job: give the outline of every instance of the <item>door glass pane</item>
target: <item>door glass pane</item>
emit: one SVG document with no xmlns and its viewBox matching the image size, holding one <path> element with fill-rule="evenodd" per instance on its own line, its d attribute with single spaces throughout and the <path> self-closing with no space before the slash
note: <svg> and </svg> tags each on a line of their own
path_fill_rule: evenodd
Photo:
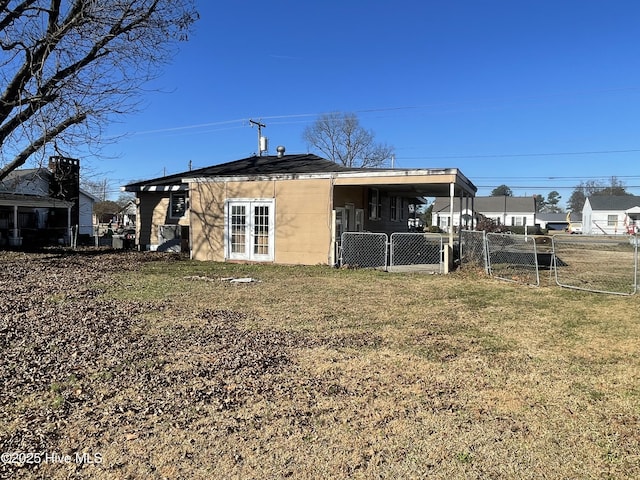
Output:
<svg viewBox="0 0 640 480">
<path fill-rule="evenodd" d="M 245 213 L 246 206 L 242 205 L 232 205 L 231 220 L 231 253 L 245 253 L 246 247 L 246 211 Z"/>
<path fill-rule="evenodd" d="M 269 255 L 269 206 L 254 206 L 254 254 L 261 255 Z"/>
</svg>

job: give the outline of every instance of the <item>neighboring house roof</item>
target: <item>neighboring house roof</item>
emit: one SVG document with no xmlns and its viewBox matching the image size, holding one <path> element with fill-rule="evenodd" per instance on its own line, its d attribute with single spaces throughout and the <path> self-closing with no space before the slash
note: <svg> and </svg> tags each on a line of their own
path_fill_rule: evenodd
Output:
<svg viewBox="0 0 640 480">
<path fill-rule="evenodd" d="M 624 211 L 636 207 L 640 207 L 640 196 L 626 195 L 621 196 L 599 195 L 587 197 L 592 210 L 607 211 Z"/>
<path fill-rule="evenodd" d="M 533 213 L 535 209 L 535 202 L 533 197 L 492 196 L 486 197 L 475 197 L 473 200 L 473 207 L 475 212 L 503 212 L 514 213 L 518 212 L 527 213 Z M 434 203 L 433 212 L 436 213 L 442 212 L 447 213 L 450 209 L 450 199 L 447 197 L 437 197 Z M 453 205 L 455 214 L 460 211 L 460 200 L 454 199 Z M 466 210 L 466 201 L 463 201 L 462 208 Z M 471 208 L 471 203 L 469 200 L 469 208 Z"/>
<path fill-rule="evenodd" d="M 19 187 L 31 182 L 44 179 L 49 182 L 51 174 L 52 173 L 45 168 L 37 168 L 33 169 L 20 169 L 11 171 L 4 179 L 0 181 L 0 192 L 14 192 Z M 41 192 L 45 194 L 49 192 Z"/>
<path fill-rule="evenodd" d="M 21 194 L 17 194 L 2 192 L 0 192 L 0 206 L 16 206 L 40 208 L 67 208 L 73 206 L 73 202 L 61 200 L 46 196 Z"/>
<path fill-rule="evenodd" d="M 556 213 L 540 212 L 536 214 L 536 219 L 548 223 L 567 223 L 567 212 Z M 582 222 L 582 214 L 578 212 L 570 212 L 570 218 L 571 222 Z"/>
<path fill-rule="evenodd" d="M 116 213 L 118 214 L 131 215 L 135 215 L 137 210 L 136 208 L 136 204 L 134 200 L 130 200 Z"/>
<path fill-rule="evenodd" d="M 98 202 L 99 200 L 96 196 L 89 192 L 81 188 L 79 190 L 80 194 L 84 195 L 92 201 L 94 202 Z"/>
</svg>

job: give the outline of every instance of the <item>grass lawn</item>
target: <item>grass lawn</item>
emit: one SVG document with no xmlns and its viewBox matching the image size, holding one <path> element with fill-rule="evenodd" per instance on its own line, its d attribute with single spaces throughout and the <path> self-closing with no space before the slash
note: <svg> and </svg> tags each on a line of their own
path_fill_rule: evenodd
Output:
<svg viewBox="0 0 640 480">
<path fill-rule="evenodd" d="M 547 287 L 533 288 L 489 278 L 472 270 L 446 275 L 394 274 L 377 271 L 194 262 L 162 254 L 106 253 L 97 255 L 1 255 L 6 274 L 0 282 L 0 345 L 4 357 L 0 371 L 3 398 L 0 408 L 0 447 L 3 452 L 41 451 L 63 455 L 89 454 L 97 462 L 41 462 L 37 465 L 2 464 L 0 472 L 18 478 L 425 478 L 640 478 L 640 299 Z M 227 279 L 246 277 L 257 281 L 234 284 Z"/>
</svg>

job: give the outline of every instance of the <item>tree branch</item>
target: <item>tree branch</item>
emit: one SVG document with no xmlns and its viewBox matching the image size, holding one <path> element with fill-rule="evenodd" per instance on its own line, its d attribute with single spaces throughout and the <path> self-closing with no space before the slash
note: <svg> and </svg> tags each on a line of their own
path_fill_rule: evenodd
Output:
<svg viewBox="0 0 640 480">
<path fill-rule="evenodd" d="M 84 122 L 87 118 L 87 114 L 83 112 L 73 117 L 68 118 L 56 126 L 48 130 L 40 137 L 31 143 L 10 162 L 2 168 L 0 170 L 0 181 L 4 179 L 10 172 L 24 165 L 30 156 L 36 152 L 47 143 L 71 126 Z"/>
</svg>

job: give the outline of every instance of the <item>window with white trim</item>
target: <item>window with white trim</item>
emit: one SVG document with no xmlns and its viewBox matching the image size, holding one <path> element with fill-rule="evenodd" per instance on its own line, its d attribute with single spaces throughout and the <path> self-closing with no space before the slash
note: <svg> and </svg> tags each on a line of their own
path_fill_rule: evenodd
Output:
<svg viewBox="0 0 640 480">
<path fill-rule="evenodd" d="M 607 226 L 617 226 L 618 220 L 618 216 L 616 215 L 608 215 L 607 218 Z"/>
<path fill-rule="evenodd" d="M 261 261 L 272 261 L 274 257 L 274 199 L 229 199 L 225 204 L 225 257 L 229 259 Z"/>
</svg>

